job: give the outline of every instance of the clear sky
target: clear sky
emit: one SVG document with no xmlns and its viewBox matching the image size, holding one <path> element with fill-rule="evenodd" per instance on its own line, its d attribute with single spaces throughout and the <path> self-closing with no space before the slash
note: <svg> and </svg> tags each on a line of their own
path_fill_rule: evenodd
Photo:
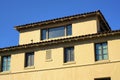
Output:
<svg viewBox="0 0 120 80">
<path fill-rule="evenodd" d="M 14 28 L 14 26 L 35 22 L 37 22 L 50 19 L 66 16 L 72 15 L 74 14 L 78 14 L 86 12 L 89 12 L 97 10 L 101 10 L 101 11 L 108 22 L 112 29 L 113 30 L 120 29 L 120 0 L 0 0 L 0 48 L 7 47 L 11 46 L 18 45 L 19 38 L 19 34 Z"/>
</svg>

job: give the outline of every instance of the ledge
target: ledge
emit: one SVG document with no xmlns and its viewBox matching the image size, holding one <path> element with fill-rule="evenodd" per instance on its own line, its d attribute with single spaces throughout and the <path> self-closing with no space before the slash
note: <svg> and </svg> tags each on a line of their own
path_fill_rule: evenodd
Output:
<svg viewBox="0 0 120 80">
<path fill-rule="evenodd" d="M 63 63 L 63 65 L 65 65 L 76 64 L 76 62 L 75 61 L 71 61 L 69 62 Z"/>
<path fill-rule="evenodd" d="M 12 72 L 10 71 L 3 71 L 1 72 L 0 73 L 0 74 L 4 74 L 2 75 L 6 74 L 10 74 Z"/>
<path fill-rule="evenodd" d="M 54 60 L 51 59 L 46 59 L 45 62 L 50 62 Z"/>
<path fill-rule="evenodd" d="M 98 60 L 100 61 L 95 61 L 95 64 L 106 63 L 110 62 L 110 60 Z"/>
<path fill-rule="evenodd" d="M 13 46 L 2 48 L 0 48 L 0 51 L 1 53 L 6 51 L 10 51 L 23 49 L 36 47 L 48 45 L 48 46 L 52 44 L 56 44 L 60 43 L 71 42 L 80 40 L 84 40 L 89 39 L 101 37 L 111 36 L 120 35 L 120 30 L 113 30 L 115 31 L 110 31 L 98 33 L 84 35 L 76 36 L 62 38 L 50 40 L 47 40 L 34 43 L 19 45 Z"/>
<path fill-rule="evenodd" d="M 30 69 L 35 69 L 35 66 L 29 66 L 24 68 L 25 70 Z"/>
</svg>

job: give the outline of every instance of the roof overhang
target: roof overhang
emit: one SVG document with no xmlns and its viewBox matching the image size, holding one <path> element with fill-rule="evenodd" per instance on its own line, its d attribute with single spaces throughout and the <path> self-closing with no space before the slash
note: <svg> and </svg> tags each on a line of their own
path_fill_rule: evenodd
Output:
<svg viewBox="0 0 120 80">
<path fill-rule="evenodd" d="M 85 35 L 79 36 L 70 37 L 66 38 L 55 39 L 51 40 L 47 40 L 35 43 L 33 43 L 22 45 L 13 46 L 4 48 L 0 48 L 0 52 L 10 51 L 23 49 L 30 48 L 38 47 L 43 46 L 48 46 L 52 44 L 64 43 L 69 42 L 73 42 L 81 40 L 81 41 L 84 40 L 98 38 L 110 36 L 115 36 L 116 35 L 120 36 L 120 30 L 114 30 L 116 31 L 111 31 L 99 33 Z"/>
<path fill-rule="evenodd" d="M 90 12 L 79 14 L 68 16 L 54 19 L 43 21 L 32 23 L 23 25 L 15 26 L 15 29 L 18 31 L 24 30 L 32 28 L 40 27 L 46 25 L 52 24 L 59 23 L 66 21 L 70 21 L 83 18 L 92 16 L 96 16 L 96 15 L 100 17 L 100 18 L 103 22 L 105 25 L 107 30 L 110 31 L 111 29 L 109 25 L 105 19 L 103 15 L 100 10 L 95 11 L 91 12 Z"/>
</svg>

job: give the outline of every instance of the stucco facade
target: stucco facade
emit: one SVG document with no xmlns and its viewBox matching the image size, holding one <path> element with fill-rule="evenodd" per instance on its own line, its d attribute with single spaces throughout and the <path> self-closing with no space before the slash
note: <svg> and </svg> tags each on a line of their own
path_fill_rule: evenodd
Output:
<svg viewBox="0 0 120 80">
<path fill-rule="evenodd" d="M 112 80 L 119 80 L 120 78 L 119 73 L 120 75 L 120 31 L 111 31 L 111 30 L 107 24 L 103 19 L 103 17 L 101 17 L 101 14 L 98 10 L 97 12 L 89 13 L 81 15 L 79 16 L 81 17 L 73 20 L 69 16 L 69 20 L 58 23 L 54 21 L 55 22 L 49 24 L 45 23 L 42 27 L 38 27 L 39 23 L 36 27 L 28 27 L 25 29 L 17 29 L 20 33 L 20 35 L 19 46 L 14 46 L 6 48 L 1 48 L 0 51 L 0 59 L 1 57 L 7 55 L 11 55 L 10 71 L 1 71 L 0 74 L 0 80 L 62 80 L 94 80 L 97 78 L 105 78 L 109 77 Z M 49 28 L 63 25 L 67 25 L 65 24 L 72 24 L 72 35 L 68 36 L 66 36 L 50 39 L 45 40 L 41 40 L 41 30 L 45 28 Z M 109 59 L 96 61 L 95 58 L 95 44 L 97 43 L 101 43 L 103 42 L 107 42 L 107 46 L 108 58 Z M 74 47 L 74 61 L 72 61 L 65 63 L 64 60 L 64 48 L 66 48 L 67 47 Z M 25 67 L 25 53 L 27 52 L 34 52 L 34 65 L 29 67 Z M 51 56 L 49 60 L 46 59 L 46 52 L 47 50 L 51 50 Z M 100 26 L 100 21 L 103 20 L 104 26 Z M 101 27 L 104 29 L 99 33 Z M 1 64 L 2 66 L 2 60 L 1 62 L 0 60 Z M 25 25 L 28 26 L 30 25 Z"/>
<path fill-rule="evenodd" d="M 72 24 L 72 36 L 77 36 L 89 34 L 97 33 L 98 29 L 99 31 L 99 26 L 97 26 L 97 21 L 98 21 L 96 16 L 91 16 L 93 17 L 89 17 L 84 19 L 85 18 L 77 20 L 76 20 L 69 22 L 65 22 L 57 24 L 49 25 L 40 27 L 40 28 L 25 30 L 20 32 L 19 43 L 20 45 L 25 44 L 31 43 L 31 41 L 32 39 L 34 43 L 37 42 L 41 41 L 41 36 L 40 38 L 41 34 L 41 29 L 47 28 L 51 28 L 56 27 L 63 25 Z M 93 29 L 88 29 L 91 28 Z"/>
</svg>

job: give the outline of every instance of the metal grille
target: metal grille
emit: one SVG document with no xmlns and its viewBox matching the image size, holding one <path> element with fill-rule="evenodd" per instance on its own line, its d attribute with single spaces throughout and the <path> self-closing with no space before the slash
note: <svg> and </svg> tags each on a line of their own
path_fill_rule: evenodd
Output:
<svg viewBox="0 0 120 80">
<path fill-rule="evenodd" d="M 52 59 L 51 54 L 51 50 L 46 50 L 46 60 L 48 60 Z"/>
</svg>

